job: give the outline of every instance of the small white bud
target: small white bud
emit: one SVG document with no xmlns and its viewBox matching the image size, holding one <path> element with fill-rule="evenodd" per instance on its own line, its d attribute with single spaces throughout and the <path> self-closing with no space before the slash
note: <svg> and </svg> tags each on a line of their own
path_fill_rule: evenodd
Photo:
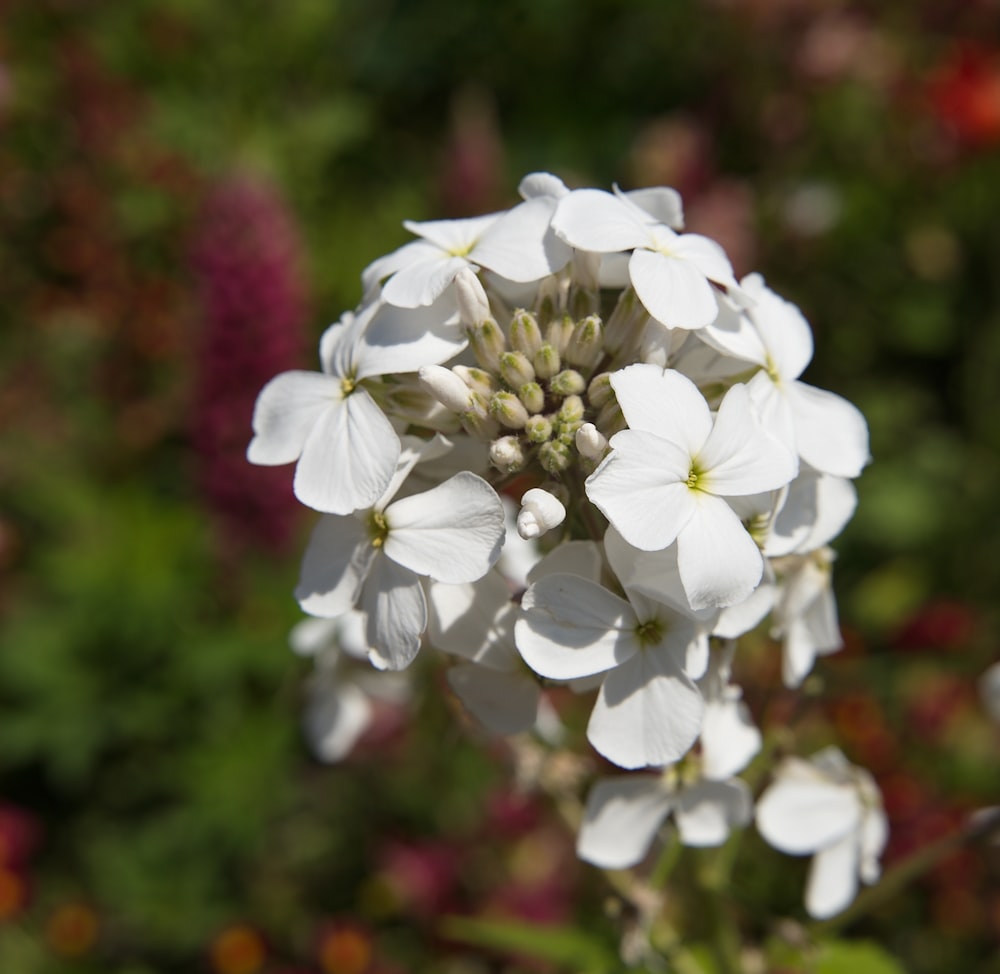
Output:
<svg viewBox="0 0 1000 974">
<path fill-rule="evenodd" d="M 517 530 L 522 539 L 529 540 L 536 538 L 562 523 L 566 516 L 566 508 L 554 495 L 540 488 L 531 488 L 521 498 L 522 506 L 517 519 Z"/>
<path fill-rule="evenodd" d="M 491 311 L 486 293 L 477 275 L 470 268 L 465 267 L 457 274 L 455 281 L 457 302 L 462 323 L 468 326 L 474 326 L 491 317 Z"/>
<path fill-rule="evenodd" d="M 491 399 L 489 405 L 489 412 L 501 425 L 510 429 L 523 429 L 528 420 L 529 415 L 523 404 L 513 393 L 505 392 L 497 392 Z"/>
<path fill-rule="evenodd" d="M 575 444 L 580 454 L 588 459 L 596 460 L 602 457 L 607 447 L 608 441 L 593 423 L 584 423 L 575 433 Z"/>
<path fill-rule="evenodd" d="M 502 473 L 510 473 L 521 469 L 524 464 L 524 456 L 522 448 L 517 438 L 513 436 L 505 436 L 493 441 L 490 447 L 489 456 L 491 464 Z"/>
<path fill-rule="evenodd" d="M 427 392 L 448 409 L 463 414 L 470 410 L 474 404 L 472 391 L 461 378 L 445 367 L 437 365 L 427 365 L 420 368 L 418 373 L 420 384 Z"/>
</svg>

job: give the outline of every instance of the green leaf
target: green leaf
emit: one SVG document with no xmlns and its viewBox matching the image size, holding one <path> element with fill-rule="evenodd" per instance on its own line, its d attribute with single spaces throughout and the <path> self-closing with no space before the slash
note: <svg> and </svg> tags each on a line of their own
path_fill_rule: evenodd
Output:
<svg viewBox="0 0 1000 974">
<path fill-rule="evenodd" d="M 472 946 L 492 949 L 527 956 L 561 965 L 578 974 L 602 974 L 620 969 L 621 962 L 614 951 L 603 941 L 574 928 L 544 926 L 517 921 L 446 917 L 442 922 L 440 932 L 449 939 Z"/>
<path fill-rule="evenodd" d="M 905 974 L 904 969 L 894 957 L 873 941 L 849 941 L 833 940 L 822 943 L 815 974 Z"/>
</svg>

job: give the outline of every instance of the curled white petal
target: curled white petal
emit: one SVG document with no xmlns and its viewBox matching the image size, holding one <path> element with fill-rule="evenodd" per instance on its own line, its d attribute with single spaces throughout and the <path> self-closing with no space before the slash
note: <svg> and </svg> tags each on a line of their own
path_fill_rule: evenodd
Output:
<svg viewBox="0 0 1000 974">
<path fill-rule="evenodd" d="M 517 520 L 517 531 L 524 540 L 530 540 L 539 537 L 563 522 L 566 516 L 566 508 L 554 495 L 540 488 L 531 488 L 521 498 L 521 508 Z"/>
</svg>

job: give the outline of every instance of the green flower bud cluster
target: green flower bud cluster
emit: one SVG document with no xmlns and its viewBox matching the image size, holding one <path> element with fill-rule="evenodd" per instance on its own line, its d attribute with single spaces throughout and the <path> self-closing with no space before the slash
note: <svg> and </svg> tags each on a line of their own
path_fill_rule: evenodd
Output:
<svg viewBox="0 0 1000 974">
<path fill-rule="evenodd" d="M 469 422 L 468 412 L 463 417 L 467 431 L 485 434 L 484 417 L 495 426 L 489 457 L 494 467 L 505 474 L 521 471 L 536 463 L 549 475 L 558 476 L 580 461 L 589 473 L 595 465 L 595 459 L 581 456 L 576 445 L 576 433 L 585 422 L 608 430 L 608 436 L 622 425 L 607 373 L 596 373 L 607 360 L 604 323 L 599 315 L 590 312 L 578 320 L 567 314 L 551 314 L 551 309 L 542 310 L 543 327 L 537 314 L 524 308 L 513 311 L 506 330 L 491 316 L 465 326 L 478 368 L 454 368 L 473 395 L 475 424 Z"/>
</svg>

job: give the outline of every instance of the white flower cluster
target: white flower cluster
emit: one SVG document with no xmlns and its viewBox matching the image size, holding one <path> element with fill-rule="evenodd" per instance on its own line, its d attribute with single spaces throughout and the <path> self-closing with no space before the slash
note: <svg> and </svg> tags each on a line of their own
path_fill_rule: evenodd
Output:
<svg viewBox="0 0 1000 974">
<path fill-rule="evenodd" d="M 538 172 L 521 181 L 522 202 L 506 212 L 472 219 L 404 224 L 418 238 L 370 265 L 363 274 L 364 302 L 321 337 L 319 372 L 283 372 L 261 390 L 248 457 L 256 464 L 296 463 L 294 489 L 299 500 L 322 514 L 308 546 L 296 595 L 306 613 L 335 620 L 352 612 L 361 625 L 358 638 L 377 669 L 403 671 L 425 643 L 460 660 L 448 673 L 454 693 L 492 732 L 512 733 L 536 728 L 547 684 L 597 692 L 586 736 L 599 753 L 621 768 L 659 771 L 600 780 L 590 793 L 579 841 L 581 857 L 611 868 L 638 863 L 667 815 L 686 845 L 716 845 L 753 816 L 750 790 L 737 776 L 760 749 L 760 737 L 730 673 L 736 639 L 770 614 L 788 687 L 800 684 L 818 656 L 840 647 L 828 545 L 852 515 L 856 498 L 852 482 L 868 460 L 867 423 L 851 403 L 799 380 L 813 352 L 810 328 L 797 308 L 770 290 L 758 274 L 737 281 L 722 247 L 705 237 L 684 232 L 681 199 L 672 189 L 571 191 L 555 176 Z M 808 773 L 790 765 L 799 791 L 816 783 L 816 801 L 858 779 L 826 759 Z M 765 803 L 764 837 L 774 833 L 792 785 L 778 779 Z M 364 709 L 356 692 L 338 705 L 354 722 L 327 747 L 338 756 L 359 726 Z M 814 913 L 845 904 L 843 871 L 826 870 L 840 884 L 810 896 Z M 843 807 L 877 806 L 866 778 Z M 878 857 L 868 828 L 862 878 L 870 880 Z M 819 837 L 853 833 L 859 813 Z M 505 519 L 503 493 L 522 501 L 514 517 Z M 517 538 L 521 557 L 501 560 L 501 547 Z M 528 571 L 521 538 L 537 552 Z M 798 835 L 813 835 L 800 818 Z"/>
</svg>

